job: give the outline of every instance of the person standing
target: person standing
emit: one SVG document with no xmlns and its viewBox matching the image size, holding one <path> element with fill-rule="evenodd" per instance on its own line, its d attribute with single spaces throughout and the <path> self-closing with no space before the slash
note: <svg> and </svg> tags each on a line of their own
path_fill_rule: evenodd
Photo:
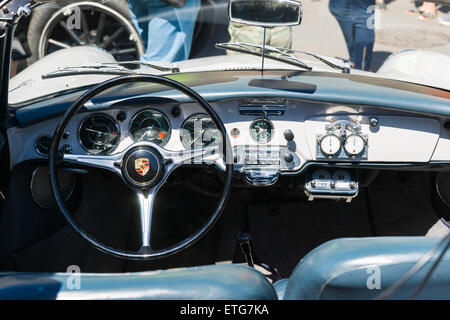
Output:
<svg viewBox="0 0 450 320">
<path fill-rule="evenodd" d="M 369 70 L 371 62 L 375 37 L 375 33 L 373 20 L 374 18 L 375 0 L 330 0 L 329 5 L 329 10 L 339 23 L 345 39 L 350 58 L 350 62 L 353 68 L 364 70 Z"/>
<path fill-rule="evenodd" d="M 197 17 L 201 4 L 200 0 L 129 0 L 128 3 L 132 20 L 143 41 L 146 52 L 141 58 L 142 61 L 165 61 L 169 62 L 180 61 L 188 59 L 190 54 L 194 30 Z"/>
</svg>

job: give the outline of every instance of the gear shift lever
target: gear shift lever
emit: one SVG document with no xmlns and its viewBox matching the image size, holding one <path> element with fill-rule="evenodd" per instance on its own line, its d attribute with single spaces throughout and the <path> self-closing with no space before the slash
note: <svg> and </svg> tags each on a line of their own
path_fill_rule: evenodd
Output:
<svg viewBox="0 0 450 320">
<path fill-rule="evenodd" d="M 249 233 L 244 232 L 236 234 L 236 238 L 239 243 L 241 250 L 244 255 L 248 265 L 253 268 L 255 264 L 261 267 L 272 274 L 270 277 L 273 281 L 277 281 L 283 278 L 281 276 L 276 268 L 267 265 L 261 262 L 257 258 L 252 252 L 251 238 Z"/>
<path fill-rule="evenodd" d="M 251 238 L 249 233 L 242 232 L 237 234 L 236 237 L 247 262 L 247 263 L 250 267 L 254 267 L 254 259 L 252 254 L 251 243 L 250 245 Z"/>
</svg>

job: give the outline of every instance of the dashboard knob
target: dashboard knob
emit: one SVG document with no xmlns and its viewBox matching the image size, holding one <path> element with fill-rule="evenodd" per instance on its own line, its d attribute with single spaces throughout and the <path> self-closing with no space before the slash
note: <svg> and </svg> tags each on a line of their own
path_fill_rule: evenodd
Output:
<svg viewBox="0 0 450 320">
<path fill-rule="evenodd" d="M 378 127 L 380 123 L 378 118 L 374 117 L 373 117 L 369 119 L 369 123 L 370 127 L 375 128 L 377 128 Z"/>
<path fill-rule="evenodd" d="M 294 139 L 294 135 L 292 131 L 289 129 L 288 129 L 284 132 L 284 136 L 287 141 L 292 141 Z"/>
<path fill-rule="evenodd" d="M 127 116 L 125 112 L 121 112 L 116 116 L 118 117 L 116 117 L 118 121 L 123 122 L 126 120 Z"/>
<path fill-rule="evenodd" d="M 283 155 L 284 162 L 285 161 L 287 163 L 291 163 L 294 159 L 293 155 L 291 153 L 287 152 Z"/>
<path fill-rule="evenodd" d="M 171 115 L 175 118 L 177 118 L 181 115 L 181 111 L 179 106 L 174 106 L 176 107 L 173 107 L 171 111 Z"/>
<path fill-rule="evenodd" d="M 63 146 L 62 151 L 66 154 L 71 154 L 72 152 L 72 147 L 68 144 L 67 144 Z"/>
</svg>

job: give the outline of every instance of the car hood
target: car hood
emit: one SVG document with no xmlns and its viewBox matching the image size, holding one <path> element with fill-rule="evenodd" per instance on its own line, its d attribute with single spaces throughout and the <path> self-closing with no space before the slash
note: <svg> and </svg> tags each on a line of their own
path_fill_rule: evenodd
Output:
<svg viewBox="0 0 450 320">
<path fill-rule="evenodd" d="M 60 92 L 92 85 L 117 76 L 118 75 L 80 75 L 68 76 L 46 79 L 42 79 L 42 75 L 69 66 L 95 65 L 96 64 L 115 61 L 113 57 L 104 51 L 91 47 L 75 47 L 58 51 L 45 57 L 21 72 L 10 80 L 9 101 L 10 105 L 22 104 L 40 97 L 47 96 Z M 240 70 L 261 70 L 261 59 L 255 56 L 242 54 L 226 55 L 194 59 L 168 64 L 158 62 L 154 64 L 165 66 L 178 67 L 181 73 L 194 72 Z M 265 70 L 303 70 L 298 67 L 266 58 L 265 65 Z M 305 63 L 312 67 L 314 71 L 341 72 L 322 63 L 304 59 Z M 166 75 L 169 73 L 160 71 L 147 67 L 134 71 L 146 74 Z M 352 69 L 353 74 L 377 75 L 375 74 Z"/>
<path fill-rule="evenodd" d="M 76 47 L 58 51 L 43 58 L 14 77 L 10 80 L 9 101 L 10 106 L 23 105 L 38 98 L 93 85 L 117 76 L 118 75 L 76 75 L 45 79 L 41 76 L 67 66 L 93 65 L 108 62 L 115 62 L 114 58 L 105 51 L 91 47 Z M 388 79 L 392 79 L 422 84 L 428 86 L 437 87 L 449 90 L 448 74 L 443 74 L 438 66 L 441 60 L 433 56 L 434 64 L 426 70 L 410 67 L 423 64 L 410 62 L 405 68 L 403 61 L 397 61 L 403 55 L 399 54 L 387 60 L 378 73 L 366 72 L 351 68 L 351 74 Z M 234 54 L 194 59 L 168 64 L 166 66 L 178 67 L 181 73 L 248 70 L 261 70 L 261 59 L 255 56 L 243 54 Z M 303 70 L 298 67 L 266 58 L 265 65 L 265 70 Z M 341 71 L 330 67 L 318 61 L 305 59 L 304 62 L 311 67 L 313 72 L 322 72 L 341 73 Z M 134 71 L 145 74 L 168 75 L 168 72 L 162 72 L 152 68 L 145 67 Z M 413 53 L 407 53 L 409 61 L 415 61 L 419 58 L 423 60 L 427 56 L 427 52 Z M 337 64 L 337 59 L 326 57 Z M 437 72 L 441 77 L 431 76 Z M 154 64 L 164 65 L 159 61 Z"/>
</svg>

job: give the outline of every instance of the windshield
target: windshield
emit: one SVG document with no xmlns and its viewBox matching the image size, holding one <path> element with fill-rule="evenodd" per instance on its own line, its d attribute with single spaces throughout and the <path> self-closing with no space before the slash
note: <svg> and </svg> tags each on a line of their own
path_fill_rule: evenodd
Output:
<svg viewBox="0 0 450 320">
<path fill-rule="evenodd" d="M 425 2 L 382 0 L 302 0 L 302 16 L 300 25 L 269 28 L 264 33 L 264 28 L 230 21 L 228 16 L 229 0 L 110 0 L 106 1 L 71 1 L 49 2 L 34 5 L 31 16 L 22 19 L 16 31 L 13 48 L 10 93 L 10 101 L 12 105 L 68 89 L 85 86 L 104 80 L 109 76 L 138 72 L 161 74 L 231 68 L 261 68 L 261 60 L 256 54 L 249 55 L 242 48 L 252 48 L 259 55 L 262 50 L 248 45 L 265 45 L 278 49 L 289 49 L 284 56 L 269 50 L 265 68 L 272 68 L 338 72 L 351 68 L 351 73 L 365 72 L 369 75 L 401 80 L 450 90 L 450 6 Z M 240 50 L 217 44 L 244 43 Z M 18 90 L 27 86 L 31 89 L 29 96 Z M 270 54 L 282 58 L 277 60 L 270 60 Z M 244 10 L 252 10 L 252 5 L 246 5 Z M 282 63 L 288 57 L 290 64 Z M 61 80 L 60 75 L 66 76 L 67 80 Z M 117 66 L 112 66 L 116 62 L 123 62 Z"/>
</svg>

